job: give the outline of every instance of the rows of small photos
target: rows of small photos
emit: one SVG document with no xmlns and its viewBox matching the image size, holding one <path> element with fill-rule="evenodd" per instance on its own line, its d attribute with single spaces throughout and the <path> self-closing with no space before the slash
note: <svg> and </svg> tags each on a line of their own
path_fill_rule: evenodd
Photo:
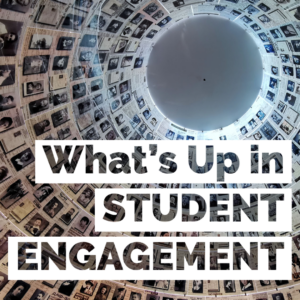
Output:
<svg viewBox="0 0 300 300">
<path fill-rule="evenodd" d="M 297 282 L 300 278 L 300 236 L 298 232 L 300 227 L 300 135 L 298 127 L 299 121 L 300 73 L 300 8 L 295 0 L 241 0 L 221 1 L 170 0 L 165 1 L 115 0 L 102 1 L 82 0 L 1 0 L 0 7 L 0 210 L 0 298 L 7 300 L 19 299 L 30 300 L 62 299 L 107 300 L 178 300 L 201 299 L 205 296 L 217 295 L 226 298 L 230 296 L 253 299 L 291 300 L 300 298 L 300 290 Z M 213 236 L 213 233 L 185 232 L 130 232 L 110 233 L 108 228 L 106 232 L 96 232 L 94 226 L 94 204 L 95 188 L 238 188 L 279 188 L 292 187 L 293 242 L 292 281 L 256 281 L 246 280 L 206 281 L 200 280 L 154 281 L 130 280 L 121 282 L 105 281 L 8 281 L 7 273 L 8 247 L 7 240 L 9 236 L 23 235 L 34 236 L 165 236 Z M 34 142 L 38 139 L 48 139 L 71 140 L 75 139 L 102 140 L 126 139 L 135 140 L 210 140 L 263 139 L 274 140 L 289 139 L 293 141 L 293 181 L 290 185 L 274 183 L 254 185 L 246 184 L 154 184 L 140 185 L 76 184 L 70 185 L 36 184 L 34 174 Z M 148 58 L 156 40 L 174 24 L 182 19 L 205 13 L 227 17 L 246 30 L 254 39 L 263 58 L 264 76 L 260 93 L 250 109 L 233 124 L 211 132 L 198 132 L 177 126 L 160 113 L 152 99 L 147 87 L 146 72 Z M 57 257 L 50 249 L 43 249 L 42 262 L 43 269 L 48 269 L 50 257 L 63 269 L 66 254 L 62 247 Z M 225 233 L 219 232 L 218 236 L 283 236 L 287 234 L 275 232 L 241 232 Z M 19 269 L 34 269 L 36 265 L 25 263 L 24 248 L 35 245 L 26 245 L 19 250 Z M 75 251 L 71 256 L 73 264 L 79 269 L 96 262 L 83 263 L 78 261 Z M 154 253 L 156 268 L 168 268 Z M 105 254 L 99 264 L 99 269 L 105 269 Z M 217 253 L 211 257 L 212 265 L 216 264 Z M 65 162 L 52 163 L 53 170 Z M 139 205 L 136 209 L 137 218 L 142 209 Z M 253 264 L 254 258 L 247 256 L 248 263 Z M 120 267 L 120 261 L 114 261 L 115 268 Z M 141 244 L 136 243 L 133 247 L 140 248 Z M 88 247 L 84 242 L 81 248 Z M 253 166 L 257 163 L 253 157 Z M 271 256 L 268 263 L 273 263 Z"/>
</svg>

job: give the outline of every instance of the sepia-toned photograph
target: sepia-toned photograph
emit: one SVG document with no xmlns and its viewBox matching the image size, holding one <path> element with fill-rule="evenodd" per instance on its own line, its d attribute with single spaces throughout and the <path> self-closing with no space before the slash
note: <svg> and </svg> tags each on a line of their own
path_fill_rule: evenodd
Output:
<svg viewBox="0 0 300 300">
<path fill-rule="evenodd" d="M 49 222 L 43 217 L 38 213 L 36 213 L 30 220 L 27 224 L 24 225 L 24 227 L 31 235 L 36 236 L 40 236 L 45 229 L 46 229 L 49 224 Z"/>
<path fill-rule="evenodd" d="M 37 56 L 30 56 L 24 57 L 23 74 L 24 75 L 42 74 L 48 72 L 48 67 L 50 55 L 39 55 Z"/>
<path fill-rule="evenodd" d="M 45 206 L 43 209 L 44 211 L 50 218 L 54 218 L 60 210 L 64 207 L 62 203 L 55 197 L 53 197 Z"/>
<path fill-rule="evenodd" d="M 26 97 L 42 93 L 44 93 L 45 89 L 44 88 L 44 82 L 43 80 L 39 80 L 37 81 L 32 81 L 23 83 L 23 96 Z"/>
</svg>

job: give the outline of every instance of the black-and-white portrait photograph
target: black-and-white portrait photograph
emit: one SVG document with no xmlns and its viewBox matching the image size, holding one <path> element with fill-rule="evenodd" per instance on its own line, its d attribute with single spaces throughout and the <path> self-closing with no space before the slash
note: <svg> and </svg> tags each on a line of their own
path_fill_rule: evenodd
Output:
<svg viewBox="0 0 300 300">
<path fill-rule="evenodd" d="M 136 99 L 139 109 L 142 109 L 145 105 L 145 101 L 143 97 L 142 96 L 138 98 L 137 97 L 137 101 Z"/>
<path fill-rule="evenodd" d="M 40 236 L 41 233 L 46 229 L 49 224 L 49 222 L 43 217 L 38 213 L 36 213 L 30 220 L 27 224 L 24 225 L 24 228 L 30 233 L 34 236 Z"/>
<path fill-rule="evenodd" d="M 46 120 L 43 120 L 33 125 L 33 128 L 35 132 L 36 136 L 39 136 L 43 134 L 51 129 L 51 124 L 49 120 L 48 119 L 44 119 Z"/>
<path fill-rule="evenodd" d="M 169 23 L 172 19 L 170 16 L 168 16 L 162 20 L 157 24 L 159 27 L 163 27 Z"/>
<path fill-rule="evenodd" d="M 275 53 L 275 52 L 274 48 L 272 44 L 268 44 L 264 45 L 264 46 L 267 53 Z"/>
<path fill-rule="evenodd" d="M 143 20 L 141 24 L 136 28 L 132 35 L 132 37 L 139 39 L 141 39 L 144 34 L 153 23 L 154 22 L 152 22 L 148 20 Z"/>
<path fill-rule="evenodd" d="M 122 13 L 121 13 L 119 17 L 124 18 L 122 19 L 127 19 L 131 16 L 134 11 L 134 10 L 131 9 L 127 7 L 127 9 L 126 7 Z"/>
<path fill-rule="evenodd" d="M 115 140 L 117 136 L 116 135 L 115 131 L 113 129 L 109 131 L 105 136 L 106 140 Z"/>
<path fill-rule="evenodd" d="M 272 35 L 274 39 L 282 38 L 283 37 L 281 33 L 278 29 L 272 29 L 274 30 L 270 30 L 270 32 Z"/>
<path fill-rule="evenodd" d="M 121 64 L 121 68 L 130 67 L 132 63 L 133 57 L 134 56 L 126 56 L 122 58 Z"/>
<path fill-rule="evenodd" d="M 75 38 L 71 37 L 60 37 L 58 42 L 56 50 L 64 50 L 68 51 L 73 49 Z"/>
<path fill-rule="evenodd" d="M 276 89 L 277 87 L 278 80 L 276 78 L 270 77 L 269 87 L 273 89 Z"/>
<path fill-rule="evenodd" d="M 5 93 L 1 95 L 0 96 L 0 111 L 3 111 L 11 109 L 16 107 L 17 96 L 16 96 L 14 92 L 10 92 L 12 93 Z"/>
<path fill-rule="evenodd" d="M 15 65 L 0 65 L 0 87 L 12 85 L 15 83 L 15 75 L 16 77 L 15 70 Z"/>
<path fill-rule="evenodd" d="M 19 179 L 18 180 L 9 185 L 8 187 L 1 192 L 0 197 L 0 202 L 3 207 L 7 209 L 8 208 L 16 202 L 22 198 L 27 194 L 28 194 L 28 190 L 25 184 Z"/>
<path fill-rule="evenodd" d="M 133 31 L 132 27 L 128 26 L 122 31 L 121 36 L 121 37 L 125 37 L 129 38 L 131 35 Z"/>
<path fill-rule="evenodd" d="M 180 7 L 184 5 L 185 5 L 185 4 L 184 0 L 175 0 L 173 3 L 174 7 Z"/>
<path fill-rule="evenodd" d="M 263 135 L 269 140 L 270 140 L 277 134 L 276 130 L 272 127 L 268 121 L 266 121 L 261 127 L 260 129 Z"/>
<path fill-rule="evenodd" d="M 148 110 L 150 109 L 146 109 L 143 113 L 144 116 L 147 121 L 151 116 L 152 115 L 150 111 Z"/>
<path fill-rule="evenodd" d="M 132 18 L 131 23 L 135 25 L 139 24 L 145 17 L 146 16 L 140 13 L 138 13 Z"/>
<path fill-rule="evenodd" d="M 53 102 L 54 106 L 55 106 L 69 102 L 69 98 L 67 92 L 60 92 L 53 94 L 53 100 L 52 98 Z"/>
<path fill-rule="evenodd" d="M 155 30 L 150 30 L 148 34 L 147 33 L 146 38 L 152 39 L 157 33 L 159 31 Z"/>
<path fill-rule="evenodd" d="M 66 108 L 63 109 L 58 111 L 52 114 L 51 117 L 53 124 L 54 127 L 57 127 L 66 122 L 69 120 L 68 109 Z"/>
<path fill-rule="evenodd" d="M 17 172 L 23 169 L 27 166 L 35 161 L 35 158 L 30 148 L 27 148 L 11 158 L 11 161 Z"/>
<path fill-rule="evenodd" d="M 287 24 L 289 25 L 285 25 L 280 27 L 283 33 L 287 38 L 297 36 L 298 34 L 296 30 L 292 24 Z"/>
<path fill-rule="evenodd" d="M 271 22 L 271 20 L 268 16 L 264 15 L 259 16 L 258 18 L 263 24 L 267 24 L 267 23 Z"/>
<path fill-rule="evenodd" d="M 116 122 L 118 126 L 119 126 L 125 122 L 125 120 L 123 114 L 119 114 L 115 119 Z"/>
<path fill-rule="evenodd" d="M 30 288 L 30 284 L 20 280 L 18 280 L 12 287 L 8 292 L 3 299 L 4 300 L 22 300 L 25 295 Z"/>
<path fill-rule="evenodd" d="M 68 127 L 64 129 L 63 128 L 61 129 L 57 132 L 58 136 L 59 141 L 60 140 L 63 140 L 70 136 L 71 136 L 71 131 L 69 127 Z"/>
<path fill-rule="evenodd" d="M 175 132 L 174 132 L 170 130 L 168 130 L 165 136 L 167 138 L 171 140 L 173 140 L 175 136 Z"/>
<path fill-rule="evenodd" d="M 262 42 L 266 43 L 264 42 L 269 42 L 267 35 L 263 32 L 264 33 L 259 33 L 258 35 L 262 41 Z"/>
<path fill-rule="evenodd" d="M 91 78 L 100 76 L 104 73 L 102 73 L 102 68 L 99 66 L 96 66 L 89 68 L 88 74 L 88 78 Z"/>
<path fill-rule="evenodd" d="M 53 193 L 53 188 L 48 184 L 44 184 L 38 188 L 33 194 L 35 197 L 39 202 L 43 202 L 49 195 Z"/>
<path fill-rule="evenodd" d="M 271 67 L 271 71 L 273 75 L 278 75 L 278 67 L 272 66 Z"/>
<path fill-rule="evenodd" d="M 59 226 L 58 224 L 54 224 L 45 235 L 45 236 L 50 237 L 57 237 L 62 236 L 63 232 L 64 234 L 64 229 Z"/>
<path fill-rule="evenodd" d="M 78 218 L 76 223 L 74 223 L 74 228 L 76 228 L 79 232 L 84 233 L 88 227 L 91 222 L 91 220 L 86 216 L 82 216 L 84 217 Z"/>
<path fill-rule="evenodd" d="M 130 121 L 130 123 L 133 129 L 135 129 L 140 122 L 141 122 L 141 120 L 137 114 L 136 113 Z"/>
<path fill-rule="evenodd" d="M 44 291 L 40 290 L 41 289 L 36 289 L 35 291 L 29 300 L 46 300 L 48 298 L 49 294 Z"/>
<path fill-rule="evenodd" d="M 287 66 L 283 66 L 283 72 L 285 75 L 292 76 L 294 75 L 294 72 L 293 67 Z"/>
<path fill-rule="evenodd" d="M 293 92 L 294 92 L 295 86 L 295 82 L 288 80 L 287 89 L 288 91 Z"/>
<path fill-rule="evenodd" d="M 203 280 L 193 280 L 192 292 L 195 293 L 203 293 Z"/>
<path fill-rule="evenodd" d="M 214 10 L 222 12 L 220 11 L 222 11 L 226 9 L 226 6 L 219 5 L 215 5 Z"/>
<path fill-rule="evenodd" d="M 121 100 L 123 105 L 127 104 L 131 99 L 130 93 L 126 93 L 121 96 Z"/>
<path fill-rule="evenodd" d="M 101 129 L 101 130 L 103 133 L 108 130 L 111 126 L 111 125 L 108 120 L 103 121 L 105 122 L 100 123 L 100 125 L 99 125 Z"/>
<path fill-rule="evenodd" d="M 0 183 L 1 183 L 9 179 L 9 177 L 10 179 L 12 175 L 10 170 L 4 165 L 0 166 Z"/>
<path fill-rule="evenodd" d="M 65 18 L 62 24 L 62 28 L 64 28 L 74 30 L 78 30 L 80 29 L 82 24 L 84 20 L 84 17 L 78 15 L 68 14 Z"/>
<path fill-rule="evenodd" d="M 101 283 L 94 299 L 95 300 L 105 300 L 107 299 L 111 289 L 111 286 L 107 285 L 108 284 Z"/>
<path fill-rule="evenodd" d="M 75 0 L 74 7 L 85 12 L 87 12 L 89 8 L 91 8 L 94 2 L 91 0 Z"/>
<path fill-rule="evenodd" d="M 151 3 L 142 10 L 149 15 L 151 15 L 158 10 L 159 6 L 155 3 L 153 2 Z"/>
<path fill-rule="evenodd" d="M 246 13 L 250 15 L 254 15 L 260 12 L 261 11 L 252 5 L 249 5 L 244 9 Z"/>
<path fill-rule="evenodd" d="M 117 69 L 119 60 L 119 57 L 114 57 L 116 58 L 112 58 L 109 60 L 108 67 L 108 71 L 111 70 Z"/>
<path fill-rule="evenodd" d="M 108 26 L 106 30 L 107 31 L 113 33 L 117 33 L 123 24 L 124 23 L 116 20 L 112 20 Z"/>
<path fill-rule="evenodd" d="M 280 55 L 282 63 L 289 63 L 290 62 L 290 58 L 288 54 L 282 54 Z"/>
<path fill-rule="evenodd" d="M 88 26 L 90 28 L 97 30 L 102 30 L 105 26 L 107 23 L 107 19 L 101 13 L 100 17 L 99 14 L 95 14 L 92 18 Z"/>
<path fill-rule="evenodd" d="M 156 289 L 167 290 L 169 289 L 170 281 L 168 280 L 144 280 L 143 282 L 143 286 L 151 287 Z"/>
<path fill-rule="evenodd" d="M 72 74 L 72 79 L 74 80 L 84 78 L 85 74 L 85 67 L 83 66 L 77 66 L 73 67 L 71 72 Z"/>
<path fill-rule="evenodd" d="M 94 197 L 94 193 L 92 189 L 90 187 L 86 187 L 80 195 L 78 199 L 77 198 L 77 202 L 83 206 L 85 208 L 87 207 L 90 202 L 91 202 Z"/>
<path fill-rule="evenodd" d="M 141 300 L 142 298 L 142 294 L 140 293 L 135 292 L 131 292 L 129 300 Z"/>
<path fill-rule="evenodd" d="M 104 63 L 106 59 L 107 53 L 96 53 L 93 63 L 96 64 L 102 64 Z"/>
<path fill-rule="evenodd" d="M 248 133 L 248 131 L 244 125 L 241 129 L 240 127 L 240 131 L 242 135 L 244 135 Z"/>
<path fill-rule="evenodd" d="M 81 40 L 80 45 L 80 47 L 89 47 L 94 48 L 96 46 L 97 42 L 97 37 L 96 35 L 86 34 L 85 34 Z"/>
<path fill-rule="evenodd" d="M 32 81 L 23 83 L 23 96 L 25 97 L 34 95 L 39 94 L 44 92 L 44 80 L 39 80 L 37 81 Z"/>
<path fill-rule="evenodd" d="M 278 126 L 279 124 L 282 120 L 283 118 L 278 112 L 274 110 L 272 113 L 271 118 L 275 124 L 276 123 Z"/>
<path fill-rule="evenodd" d="M 225 293 L 234 293 L 236 292 L 235 281 L 233 280 L 224 280 L 224 287 Z"/>
<path fill-rule="evenodd" d="M 62 294 L 67 296 L 71 296 L 72 293 L 78 282 L 78 280 L 67 280 L 63 282 L 58 289 L 58 292 Z"/>
<path fill-rule="evenodd" d="M 81 51 L 78 59 L 80 61 L 91 61 L 94 56 L 94 53 L 91 51 Z"/>
<path fill-rule="evenodd" d="M 107 95 L 108 99 L 109 99 L 116 96 L 117 94 L 117 90 L 116 86 L 114 86 L 110 88 L 107 90 Z"/>
<path fill-rule="evenodd" d="M 295 52 L 300 52 L 300 40 L 292 40 L 291 42 Z"/>
<path fill-rule="evenodd" d="M 259 25 L 255 24 L 254 24 L 250 26 L 254 31 L 258 31 L 262 29 L 261 28 Z"/>
<path fill-rule="evenodd" d="M 252 22 L 254 21 L 250 18 L 246 16 L 243 16 L 241 19 L 243 22 L 247 24 Z"/>
<path fill-rule="evenodd" d="M 240 287 L 242 292 L 249 291 L 253 291 L 254 289 L 253 281 L 251 280 L 240 280 Z"/>
<path fill-rule="evenodd" d="M 138 57 L 140 58 L 137 58 L 135 59 L 134 68 L 141 68 L 142 67 L 144 58 Z"/>
<path fill-rule="evenodd" d="M 27 75 L 40 74 L 46 73 L 48 70 L 49 58 L 51 57 L 48 55 L 39 55 L 35 56 L 30 56 L 24 57 L 23 71 L 23 75 Z"/>
<path fill-rule="evenodd" d="M 128 91 L 129 87 L 129 81 L 127 80 L 125 81 L 120 84 L 119 85 L 119 90 L 121 94 L 127 91 Z"/>
<path fill-rule="evenodd" d="M 33 1 L 29 0 L 15 0 L 17 1 L 11 0 L 3 0 L 5 1 L 1 1 L 0 8 L 2 8 L 8 10 L 15 11 L 21 13 L 25 13 L 29 10 L 31 2 Z"/>
<path fill-rule="evenodd" d="M 76 84 L 72 86 L 73 95 L 73 99 L 78 99 L 86 95 L 86 84 L 84 83 L 78 83 L 80 84 Z"/>
<path fill-rule="evenodd" d="M 294 105 L 296 101 L 296 97 L 293 95 L 289 93 L 286 93 L 284 100 L 286 102 L 292 106 L 294 106 Z"/>
<path fill-rule="evenodd" d="M 31 41 L 29 45 L 29 49 L 33 49 L 46 50 L 51 48 L 52 43 L 53 39 L 53 36 L 49 35 L 37 34 L 33 34 L 31 38 Z"/>
<path fill-rule="evenodd" d="M 276 294 L 272 294 L 272 299 L 275 300 L 285 300 L 283 294 L 281 293 L 274 293 Z"/>
<path fill-rule="evenodd" d="M 60 220 L 64 222 L 67 225 L 69 225 L 73 220 L 76 216 L 78 212 L 78 209 L 73 206 L 74 207 L 67 208 L 63 214 L 61 215 Z"/>
<path fill-rule="evenodd" d="M 268 12 L 270 9 L 268 6 L 263 3 L 261 3 L 257 5 L 259 9 L 260 9 L 264 12 Z"/>
<path fill-rule="evenodd" d="M 102 89 L 103 87 L 103 80 L 100 78 L 92 81 L 91 82 L 91 92 L 94 92 Z"/>
<path fill-rule="evenodd" d="M 68 128 L 63 128 L 57 131 L 58 138 L 59 140 L 63 140 L 70 136 L 71 136 L 71 131 L 70 127 L 66 127 Z"/>
<path fill-rule="evenodd" d="M 154 14 L 152 16 L 153 19 L 158 20 L 162 18 L 163 16 L 164 18 L 165 13 L 161 10 L 158 11 Z M 156 30 L 152 30 L 152 31 L 156 31 L 157 34 L 157 31 Z M 151 30 L 149 33 L 150 35 Z"/>
<path fill-rule="evenodd" d="M 53 63 L 52 70 L 63 70 L 67 68 L 69 59 L 69 56 L 58 56 L 54 57 Z"/>
<path fill-rule="evenodd" d="M 281 129 L 288 135 L 291 133 L 294 128 L 292 125 L 285 120 L 284 120 L 282 124 L 280 126 Z"/>
<path fill-rule="evenodd" d="M 45 212 L 49 217 L 54 218 L 60 210 L 64 207 L 62 203 L 55 197 L 53 197 L 45 206 L 43 209 Z"/>
</svg>

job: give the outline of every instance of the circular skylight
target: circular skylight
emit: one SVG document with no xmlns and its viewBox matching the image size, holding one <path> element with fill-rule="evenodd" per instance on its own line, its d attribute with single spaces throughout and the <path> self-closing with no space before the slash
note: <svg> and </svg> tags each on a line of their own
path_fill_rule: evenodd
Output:
<svg viewBox="0 0 300 300">
<path fill-rule="evenodd" d="M 209 16 L 196 16 L 179 22 L 164 33 L 155 44 L 150 56 L 147 69 L 147 77 L 150 93 L 155 103 L 164 115 L 173 122 L 183 127 L 198 130 L 212 130 L 227 126 L 237 120 L 251 107 L 257 96 L 261 87 L 263 70 L 261 57 L 253 38 L 243 29 L 230 20 L 221 17 Z"/>
</svg>

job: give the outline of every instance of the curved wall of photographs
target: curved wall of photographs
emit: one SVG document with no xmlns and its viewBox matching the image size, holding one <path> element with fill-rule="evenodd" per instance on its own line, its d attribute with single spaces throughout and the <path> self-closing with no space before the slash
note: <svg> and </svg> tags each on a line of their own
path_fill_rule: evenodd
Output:
<svg viewBox="0 0 300 300">
<path fill-rule="evenodd" d="M 254 300 L 258 299 L 293 300 L 300 298 L 299 240 L 300 216 L 300 135 L 299 131 L 300 77 L 300 8 L 297 0 L 220 0 L 216 1 L 178 0 L 157 1 L 119 0 L 98 1 L 86 0 L 1 0 L 0 8 L 0 186 L 0 299 L 20 299 L 145 300 L 187 300 L 214 297 Z M 165 184 L 130 185 L 92 184 L 36 184 L 34 174 L 35 161 L 34 152 L 35 140 L 41 139 L 80 140 L 112 140 L 117 139 L 138 140 L 142 139 L 153 140 L 165 139 L 174 140 L 210 140 L 217 139 L 272 140 L 291 139 L 293 153 L 292 184 L 269 183 L 252 185 L 248 184 L 172 184 L 167 187 L 188 189 L 192 187 L 209 188 L 279 188 L 291 187 L 294 192 L 291 201 L 293 233 L 281 232 L 128 232 L 110 233 L 109 228 L 103 232 L 96 232 L 94 228 L 94 188 L 127 187 L 138 188 L 142 187 L 167 188 Z M 8 253 L 7 237 L 17 235 L 40 236 L 166 236 L 221 236 L 225 235 L 246 236 L 293 236 L 292 280 L 238 281 L 231 280 L 157 281 L 130 280 L 124 281 L 71 281 L 8 281 L 7 273 Z M 157 39 L 175 23 L 194 16 L 207 14 L 222 16 L 241 26 L 255 41 L 263 60 L 263 79 L 259 95 L 247 112 L 231 125 L 212 131 L 194 131 L 179 127 L 162 115 L 151 99 L 147 86 L 146 71 L 149 55 Z M 43 248 L 43 269 L 49 268 L 49 256 L 63 269 L 66 258 L 65 248 L 59 248 L 59 255 L 54 255 L 49 248 Z M 71 260 L 75 267 L 83 269 L 93 265 L 94 261 L 80 262 L 72 251 Z M 20 247 L 19 258 L 19 269 L 35 268 L 33 264 L 25 264 L 24 250 Z M 168 268 L 154 253 L 155 267 L 159 269 Z M 130 251 L 143 245 L 136 243 L 124 253 L 124 259 L 128 261 Z M 103 255 L 98 267 L 103 269 L 107 256 Z M 211 260 L 214 267 L 218 255 L 215 251 Z M 255 257 L 246 257 L 250 265 L 255 264 Z M 195 155 L 190 153 L 191 164 L 194 168 Z M 250 218 L 256 218 L 251 210 L 247 212 Z M 90 245 L 84 243 L 79 247 L 88 249 Z M 269 265 L 274 267 L 274 259 L 270 258 Z M 115 261 L 115 267 L 120 269 L 120 262 Z M 74 161 L 67 167 L 71 168 L 76 161 L 76 155 Z M 200 257 L 203 250 L 199 248 L 197 253 Z M 173 208 L 178 208 L 176 200 Z M 136 213 L 141 213 L 138 205 Z M 236 206 L 241 207 L 238 200 Z"/>
</svg>

